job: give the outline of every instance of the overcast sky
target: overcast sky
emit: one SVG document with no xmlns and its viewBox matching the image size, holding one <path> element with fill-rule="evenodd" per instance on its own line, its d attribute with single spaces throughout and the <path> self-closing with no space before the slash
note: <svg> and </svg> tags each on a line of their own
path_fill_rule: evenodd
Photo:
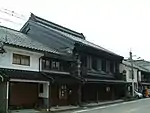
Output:
<svg viewBox="0 0 150 113">
<path fill-rule="evenodd" d="M 16 18 L 5 13 L 0 12 L 0 24 L 9 27 L 16 29 L 20 29 L 22 25 L 26 22 L 31 12 L 38 16 L 39 16 L 48 20 L 82 33 L 86 36 L 86 39 L 90 41 L 106 48 L 127 58 L 129 55 L 130 47 L 134 55 L 143 59 L 150 60 L 150 4 L 150 0 L 5 0 L 1 1 L 0 6 L 1 10 L 6 9 L 14 11 L 20 15 L 22 19 Z"/>
</svg>

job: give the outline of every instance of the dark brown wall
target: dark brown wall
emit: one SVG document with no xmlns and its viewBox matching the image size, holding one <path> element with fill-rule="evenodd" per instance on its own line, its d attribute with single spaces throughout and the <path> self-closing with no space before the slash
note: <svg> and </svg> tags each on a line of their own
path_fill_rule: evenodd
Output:
<svg viewBox="0 0 150 113">
<path fill-rule="evenodd" d="M 115 98 L 112 96 L 116 95 L 114 93 L 114 86 L 112 85 L 96 84 L 85 84 L 82 89 L 82 101 L 85 102 L 89 102 L 100 101 L 111 100 Z M 108 93 L 106 90 L 106 86 L 109 86 L 110 87 L 110 91 Z"/>
<path fill-rule="evenodd" d="M 51 95 L 51 100 L 52 106 L 54 106 L 58 105 L 58 92 L 57 85 L 52 85 L 51 88 L 51 93 L 50 91 Z"/>
<path fill-rule="evenodd" d="M 77 102 L 78 94 L 77 96 L 77 91 L 78 85 L 69 85 L 67 86 L 67 90 L 71 89 L 72 90 L 72 94 L 71 95 L 67 94 L 67 99 L 59 99 L 59 85 L 57 84 L 53 84 L 51 88 L 51 100 L 52 106 L 60 105 L 58 106 L 60 106 L 72 104 L 76 104 Z"/>
<path fill-rule="evenodd" d="M 38 86 L 37 84 L 25 83 L 11 83 L 10 86 L 10 100 L 9 102 L 10 106 L 20 106 L 29 107 L 33 107 L 37 101 L 38 99 Z"/>
</svg>

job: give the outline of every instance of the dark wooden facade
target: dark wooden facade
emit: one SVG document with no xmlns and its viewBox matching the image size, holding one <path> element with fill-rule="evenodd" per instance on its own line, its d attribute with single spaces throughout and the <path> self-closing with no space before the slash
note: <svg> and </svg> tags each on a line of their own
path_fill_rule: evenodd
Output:
<svg viewBox="0 0 150 113">
<path fill-rule="evenodd" d="M 58 25 L 31 14 L 30 18 L 20 31 L 35 39 L 41 42 L 50 47 L 54 48 L 67 57 L 68 59 L 60 58 L 62 55 L 56 58 L 46 54 L 42 59 L 42 66 L 41 71 L 48 76 L 55 80 L 51 85 L 50 101 L 51 105 L 60 105 L 77 104 L 81 104 L 82 102 L 110 100 L 120 98 L 122 97 L 124 93 L 123 88 L 124 90 L 124 81 L 119 76 L 119 63 L 122 63 L 123 57 L 116 54 L 108 50 L 87 41 L 82 33 L 78 33 L 67 28 Z"/>
<path fill-rule="evenodd" d="M 124 83 L 123 80 L 119 72 L 119 64 L 122 60 L 122 57 L 111 55 L 103 51 L 99 51 L 90 47 L 83 45 L 81 45 L 77 44 L 76 49 L 74 54 L 78 54 L 81 62 L 81 77 L 85 79 L 86 83 L 82 85 L 82 101 L 84 102 L 97 101 L 112 100 L 117 99 L 123 97 L 125 93 L 124 89 L 125 85 L 125 81 Z"/>
<path fill-rule="evenodd" d="M 71 105 L 77 105 L 78 103 L 78 87 L 80 82 L 82 82 L 79 77 L 77 77 L 73 75 L 72 74 L 75 62 L 74 60 L 69 60 L 63 59 L 59 57 L 55 58 L 51 56 L 44 56 L 41 60 L 41 67 L 42 65 L 40 72 L 44 73 L 47 77 L 51 77 L 53 81 L 50 84 L 50 90 L 49 94 L 50 98 L 49 97 L 50 105 L 53 106 Z"/>
</svg>

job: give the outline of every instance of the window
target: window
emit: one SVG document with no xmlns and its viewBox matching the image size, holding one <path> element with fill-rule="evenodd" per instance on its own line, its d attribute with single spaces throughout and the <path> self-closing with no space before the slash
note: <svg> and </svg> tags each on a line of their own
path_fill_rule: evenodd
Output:
<svg viewBox="0 0 150 113">
<path fill-rule="evenodd" d="M 49 59 L 44 59 L 42 60 L 42 64 L 43 68 L 42 66 L 43 69 L 54 70 L 60 70 L 60 62 L 56 61 L 48 60 Z"/>
<path fill-rule="evenodd" d="M 47 60 L 43 59 L 42 62 L 42 68 L 45 69 L 50 69 L 50 60 Z"/>
<path fill-rule="evenodd" d="M 43 59 L 42 60 L 42 69 L 45 69 L 46 67 L 45 62 L 47 61 Z"/>
<path fill-rule="evenodd" d="M 110 61 L 106 61 L 106 72 L 110 72 Z"/>
<path fill-rule="evenodd" d="M 144 77 L 145 78 L 143 74 L 141 76 L 141 80 L 144 81 Z"/>
<path fill-rule="evenodd" d="M 92 69 L 97 70 L 98 69 L 97 66 L 97 58 L 93 57 L 92 60 Z"/>
<path fill-rule="evenodd" d="M 132 70 L 129 70 L 129 79 L 132 79 Z"/>
<path fill-rule="evenodd" d="M 115 64 L 112 60 L 110 63 L 110 72 L 113 73 L 115 72 Z"/>
<path fill-rule="evenodd" d="M 97 66 L 98 70 L 100 70 L 101 72 L 102 68 L 102 61 L 103 60 L 99 59 L 97 61 Z"/>
<path fill-rule="evenodd" d="M 106 60 L 104 58 L 102 61 L 102 71 L 105 71 L 106 73 Z"/>
<path fill-rule="evenodd" d="M 81 60 L 82 63 L 81 64 L 82 66 L 87 67 L 87 56 L 86 55 L 82 55 Z"/>
<path fill-rule="evenodd" d="M 67 86 L 65 85 L 61 85 L 59 91 L 59 99 L 67 99 Z"/>
<path fill-rule="evenodd" d="M 21 55 L 17 54 L 13 54 L 13 64 L 24 65 L 29 66 L 30 64 L 30 56 Z"/>
<path fill-rule="evenodd" d="M 118 64 L 115 62 L 114 63 L 114 73 L 115 73 L 117 68 L 115 67 L 120 67 L 116 65 Z"/>
<path fill-rule="evenodd" d="M 51 61 L 47 60 L 45 62 L 45 69 L 50 69 L 50 62 Z"/>
<path fill-rule="evenodd" d="M 90 69 L 91 69 L 91 64 L 92 66 L 91 62 L 92 64 L 91 56 L 87 56 L 87 68 Z"/>
<path fill-rule="evenodd" d="M 137 71 L 137 81 L 140 81 L 140 78 L 139 71 Z"/>
<path fill-rule="evenodd" d="M 59 70 L 60 66 L 60 63 L 57 61 L 52 61 L 51 68 L 55 70 Z"/>
</svg>

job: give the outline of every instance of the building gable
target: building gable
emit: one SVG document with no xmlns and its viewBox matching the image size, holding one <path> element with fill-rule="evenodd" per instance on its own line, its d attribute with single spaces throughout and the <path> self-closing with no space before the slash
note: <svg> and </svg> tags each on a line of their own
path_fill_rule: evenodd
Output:
<svg viewBox="0 0 150 113">
<path fill-rule="evenodd" d="M 41 28 L 41 26 L 45 29 L 47 29 L 51 31 L 49 32 L 53 31 L 53 33 L 59 35 L 59 40 L 61 36 L 61 40 L 63 41 L 65 41 L 68 43 L 65 43 L 66 45 L 66 47 L 68 47 L 67 44 L 70 42 L 71 42 L 70 45 L 73 44 L 77 44 L 75 43 L 86 45 L 84 46 L 90 47 L 97 50 L 97 51 L 101 51 L 105 53 L 111 54 L 112 56 L 116 56 L 122 58 L 124 58 L 104 48 L 94 44 L 86 40 L 85 39 L 83 35 L 84 34 L 78 33 L 69 29 L 63 27 L 54 23 L 48 21 L 36 16 L 33 14 L 31 14 L 31 16 L 28 21 L 21 30 L 21 32 L 28 33 L 25 31 L 28 31 L 28 30 L 25 29 L 29 29 L 29 28 L 32 23 L 32 27 L 36 22 L 36 25 L 40 26 Z M 31 33 L 32 30 L 31 28 L 31 31 L 29 31 L 29 34 Z M 72 48 L 70 49 L 73 49 L 73 45 Z M 34 30 L 33 34 L 35 32 Z M 50 38 L 52 38 L 51 36 Z M 44 34 L 43 35 L 44 37 Z"/>
</svg>

